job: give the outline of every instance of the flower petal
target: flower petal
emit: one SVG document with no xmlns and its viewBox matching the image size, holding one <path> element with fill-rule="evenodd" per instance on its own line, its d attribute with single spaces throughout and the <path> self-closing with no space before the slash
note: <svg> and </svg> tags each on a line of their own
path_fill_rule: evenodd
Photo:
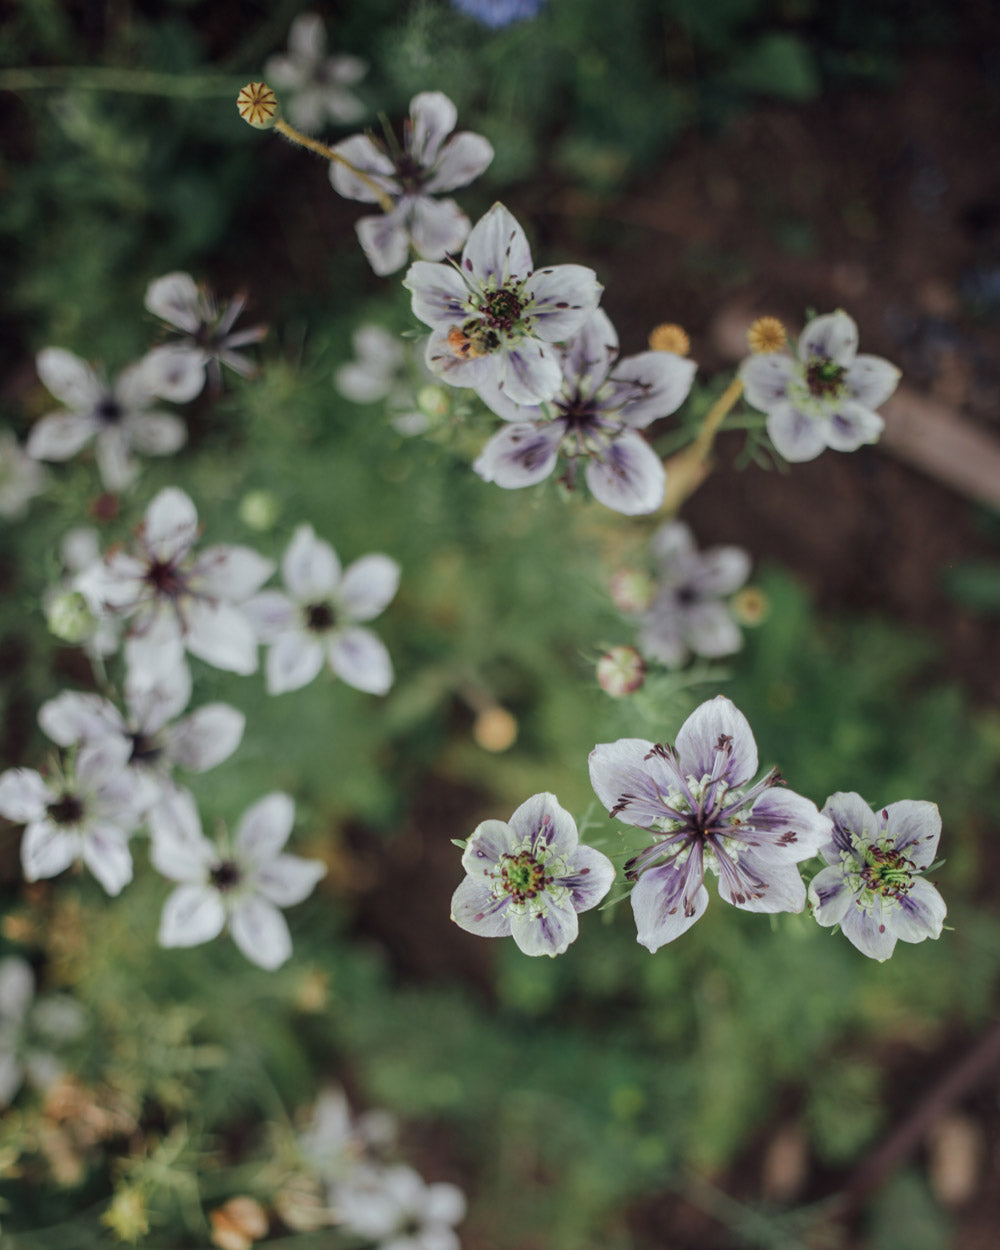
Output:
<svg viewBox="0 0 1000 1250">
<path fill-rule="evenodd" d="M 860 404 L 871 410 L 877 409 L 896 391 L 901 375 L 901 371 L 885 359 L 872 355 L 863 354 L 857 356 L 848 368 L 844 381 L 849 395 Z"/>
<path fill-rule="evenodd" d="M 25 823 L 41 819 L 44 815 L 48 804 L 56 797 L 38 772 L 28 768 L 13 768 L 0 774 L 0 815 L 15 823 Z"/>
<path fill-rule="evenodd" d="M 67 691 L 41 705 L 38 714 L 38 721 L 41 728 L 52 741 L 61 746 L 66 746 L 88 739 L 126 732 L 123 718 L 113 704 L 97 695 Z M 0 799 L 0 811 L 4 810 Z"/>
<path fill-rule="evenodd" d="M 144 302 L 147 310 L 173 326 L 189 334 L 195 334 L 201 323 L 201 297 L 197 286 L 190 274 L 175 271 L 149 283 Z"/>
<path fill-rule="evenodd" d="M 206 377 L 204 357 L 202 352 L 185 344 L 175 343 L 153 348 L 139 363 L 145 375 L 149 391 L 155 396 L 177 403 L 185 403 L 195 398 L 204 388 Z"/>
<path fill-rule="evenodd" d="M 777 353 L 753 354 L 741 363 L 737 374 L 743 383 L 745 397 L 753 407 L 766 412 L 788 399 L 789 384 L 800 368 L 789 355 Z"/>
<path fill-rule="evenodd" d="M 473 227 L 466 242 L 462 257 L 462 270 L 472 274 L 480 285 L 503 286 L 512 278 L 525 279 L 532 271 L 531 253 L 524 230 L 505 206 L 497 202 Z"/>
<path fill-rule="evenodd" d="M 196 509 L 190 498 L 181 489 L 169 487 L 162 490 L 155 496 L 146 513 L 143 529 L 143 541 L 152 558 L 164 563 L 174 561 L 185 555 L 194 543 L 198 532 L 198 521 Z"/>
<path fill-rule="evenodd" d="M 627 824 L 645 828 L 666 814 L 663 796 L 677 786 L 679 780 L 675 771 L 654 748 L 654 744 L 647 740 L 629 738 L 595 746 L 589 757 L 590 780 L 594 790 L 603 806 Z"/>
<path fill-rule="evenodd" d="M 168 455 L 178 450 L 186 442 L 187 429 L 183 421 L 177 417 L 164 412 L 147 412 L 124 419 L 122 428 L 128 440 L 136 451 L 144 455 Z"/>
<path fill-rule="evenodd" d="M 95 445 L 95 455 L 102 483 L 107 490 L 116 493 L 123 493 L 134 483 L 140 473 L 140 465 L 132 454 L 123 428 L 119 426 L 102 429 L 97 434 Z"/>
<path fill-rule="evenodd" d="M 473 464 L 473 471 L 486 482 L 493 482 L 505 489 L 514 489 L 534 485 L 548 477 L 555 466 L 564 431 L 563 423 L 558 420 L 547 423 L 517 423 L 506 426 L 490 438 Z"/>
<path fill-rule="evenodd" d="M 412 98 L 409 109 L 410 121 L 410 140 L 407 153 L 417 164 L 426 169 L 433 165 L 447 136 L 454 130 L 457 119 L 457 109 L 454 103 L 441 91 L 426 91 L 418 94 Z"/>
<path fill-rule="evenodd" d="M 932 863 L 936 855 L 942 826 L 940 812 L 936 804 L 926 801 L 904 800 L 889 805 L 884 810 L 886 818 L 886 833 L 894 848 L 905 855 L 917 868 L 924 869 Z"/>
<path fill-rule="evenodd" d="M 362 217 L 355 224 L 355 231 L 362 249 L 374 272 L 379 276 L 387 276 L 399 270 L 406 264 L 410 254 L 410 235 L 407 225 L 408 212 L 405 205 L 391 212 Z"/>
<path fill-rule="evenodd" d="M 82 839 L 82 859 L 87 867 L 109 895 L 116 896 L 133 878 L 133 865 L 126 836 L 120 829 L 106 824 L 90 826 Z"/>
<path fill-rule="evenodd" d="M 596 307 L 567 345 L 563 361 L 563 371 L 566 382 L 581 395 L 590 396 L 601 386 L 618 354 L 618 338 L 616 330 L 603 309 Z"/>
<path fill-rule="evenodd" d="M 604 505 L 624 515 L 645 515 L 658 509 L 663 504 L 666 476 L 663 463 L 637 431 L 625 430 L 608 445 L 601 460 L 592 459 L 588 464 L 585 473 L 587 484 L 595 498 Z"/>
<path fill-rule="evenodd" d="M 664 351 L 650 351 L 628 357 L 618 362 L 611 374 L 611 380 L 617 384 L 627 383 L 635 389 L 635 397 L 628 399 L 620 411 L 621 419 L 632 428 L 643 428 L 655 420 L 674 413 L 690 393 L 697 367 L 694 361 Z"/>
<path fill-rule="evenodd" d="M 877 442 L 884 428 L 884 421 L 878 414 L 861 405 L 845 399 L 838 402 L 835 407 L 828 415 L 824 431 L 825 441 L 830 448 L 844 452 L 856 451 L 860 446 Z"/>
<path fill-rule="evenodd" d="M 854 853 L 852 838 L 855 834 L 869 841 L 876 840 L 881 825 L 871 808 L 857 792 L 836 792 L 826 800 L 822 813 L 830 818 L 833 826 L 833 833 L 829 844 L 820 849 L 828 863 L 839 865 L 841 852 Z"/>
<path fill-rule="evenodd" d="M 579 923 L 577 914 L 569 900 L 562 904 L 557 904 L 544 894 L 528 903 L 527 910 L 515 912 L 511 918 L 511 933 L 519 949 L 526 955 L 554 957 L 563 953 L 579 934 Z"/>
<path fill-rule="evenodd" d="M 856 899 L 853 905 L 849 906 L 840 923 L 842 932 L 857 949 L 867 956 L 882 962 L 892 955 L 897 940 L 896 936 L 888 927 L 883 916 L 880 903 L 876 901 L 871 908 L 866 908 Z"/>
<path fill-rule="evenodd" d="M 719 893 L 721 898 L 742 910 L 757 913 L 802 912 L 806 901 L 806 888 L 794 864 L 780 864 L 763 852 L 740 851 L 736 872 L 725 872 L 726 864 L 720 857 Z"/>
<path fill-rule="evenodd" d="M 855 896 L 846 882 L 842 868 L 839 864 L 823 869 L 813 877 L 808 889 L 808 897 L 816 920 L 822 927 L 830 927 L 841 923 Z"/>
<path fill-rule="evenodd" d="M 518 842 L 530 837 L 532 853 L 537 855 L 543 851 L 558 856 L 568 855 L 577 848 L 579 839 L 575 821 L 570 813 L 560 805 L 555 795 L 547 791 L 535 795 L 523 802 L 511 816 L 509 824 Z"/>
<path fill-rule="evenodd" d="M 277 856 L 286 843 L 293 827 L 295 812 L 294 800 L 287 794 L 280 792 L 272 792 L 250 806 L 241 817 L 235 836 L 234 843 L 240 862 L 260 867 L 269 863 Z"/>
<path fill-rule="evenodd" d="M 375 553 L 362 557 L 351 564 L 345 571 L 338 590 L 338 599 L 352 621 L 367 621 L 379 615 L 393 599 L 398 588 L 401 570 L 399 565 L 387 555 Z"/>
<path fill-rule="evenodd" d="M 28 825 L 22 838 L 20 850 L 22 868 L 25 877 L 29 882 L 56 876 L 76 861 L 81 851 L 80 834 L 63 831 L 49 819 L 42 819 Z"/>
<path fill-rule="evenodd" d="M 684 635 L 692 651 L 696 654 L 710 658 L 715 658 L 732 654 L 742 647 L 742 633 L 724 603 L 717 600 L 691 604 L 684 613 L 683 625 Z"/>
<path fill-rule="evenodd" d="M 334 145 L 333 151 L 355 168 L 372 179 L 375 184 L 392 197 L 399 196 L 401 187 L 395 176 L 395 165 L 386 152 L 365 135 L 354 135 Z M 379 197 L 373 189 L 359 179 L 353 171 L 339 161 L 331 161 L 329 165 L 329 179 L 335 190 L 343 197 L 366 203 L 378 203 Z"/>
<path fill-rule="evenodd" d="M 424 185 L 424 191 L 433 194 L 450 191 L 467 185 L 477 178 L 492 162 L 494 155 L 493 146 L 484 136 L 470 132 L 459 132 L 446 142 L 433 168 L 433 172 Z"/>
<path fill-rule="evenodd" d="M 268 693 L 274 695 L 300 689 L 314 680 L 323 667 L 325 656 L 324 648 L 320 641 L 297 629 L 278 636 L 269 649 L 266 661 L 266 684 Z"/>
<path fill-rule="evenodd" d="M 700 859 L 692 853 L 680 868 L 673 863 L 647 870 L 633 888 L 631 900 L 637 931 L 637 941 L 652 952 L 680 936 L 699 919 L 707 907 L 709 899 L 708 891 L 700 880 Z"/>
<path fill-rule="evenodd" d="M 843 366 L 849 366 L 855 358 L 858 342 L 858 332 L 856 324 L 851 317 L 841 310 L 815 318 L 807 324 L 798 341 L 798 352 L 800 360 L 807 364 L 813 359 L 831 360 Z"/>
<path fill-rule="evenodd" d="M 232 755 L 242 741 L 246 720 L 242 712 L 227 704 L 219 702 L 203 706 L 171 728 L 166 735 L 166 751 L 171 761 L 183 768 L 199 773 L 211 769 Z"/>
<path fill-rule="evenodd" d="M 494 819 L 490 819 L 480 823 L 469 838 L 462 856 L 462 866 L 471 877 L 487 879 L 492 877 L 502 855 L 514 853 L 520 839 L 509 823 Z"/>
<path fill-rule="evenodd" d="M 292 855 L 279 855 L 259 869 L 254 878 L 255 889 L 279 907 L 287 907 L 301 902 L 310 895 L 318 882 L 327 872 L 327 865 L 316 859 L 307 859 Z"/>
<path fill-rule="evenodd" d="M 185 645 L 190 652 L 210 665 L 228 671 L 248 675 L 256 671 L 258 666 L 258 643 L 253 627 L 247 619 L 237 608 L 225 603 L 214 603 L 204 600 L 194 600 L 188 605 L 185 616 Z"/>
<path fill-rule="evenodd" d="M 453 895 L 451 905 L 451 919 L 462 929 L 482 937 L 498 937 L 507 936 L 512 932 L 508 897 L 494 898 L 488 886 L 471 877 L 467 877 L 459 886 Z"/>
<path fill-rule="evenodd" d="M 927 881 L 919 878 L 912 882 L 909 892 L 900 899 L 897 906 L 889 915 L 888 927 L 898 939 L 913 943 L 930 938 L 936 939 L 940 937 L 947 912 L 945 903 L 937 889 Z"/>
<path fill-rule="evenodd" d="M 261 897 L 250 896 L 239 900 L 234 906 L 229 921 L 230 932 L 237 946 L 248 959 L 266 970 L 274 970 L 288 960 L 292 953 L 292 943 L 286 920 L 282 914 L 272 903 Z"/>
<path fill-rule="evenodd" d="M 97 431 L 96 421 L 88 414 L 79 412 L 60 412 L 43 416 L 31 429 L 25 447 L 26 452 L 31 458 L 52 461 L 63 461 L 75 455 Z"/>
<path fill-rule="evenodd" d="M 570 858 L 568 874 L 555 880 L 553 884 L 570 889 L 573 906 L 578 913 L 594 907 L 605 897 L 615 880 L 616 872 L 611 860 L 593 847 L 581 845 L 574 850 Z"/>
<path fill-rule="evenodd" d="M 727 697 L 720 695 L 701 704 L 686 720 L 677 734 L 675 745 L 682 774 L 700 779 L 704 776 L 714 774 L 717 753 L 725 751 L 728 758 L 722 777 L 731 786 L 739 786 L 754 776 L 758 767 L 758 754 L 751 728 L 746 718 Z"/>
<path fill-rule="evenodd" d="M 592 269 L 577 264 L 562 264 L 538 270 L 530 276 L 524 286 L 521 297 L 525 315 L 532 318 L 532 332 L 545 342 L 558 342 L 567 340 L 579 332 L 598 305 L 603 288 Z"/>
<path fill-rule="evenodd" d="M 251 623 L 260 642 L 273 642 L 278 636 L 295 628 L 300 620 L 297 607 L 287 595 L 277 591 L 264 591 L 240 604 L 241 611 Z"/>
<path fill-rule="evenodd" d="M 772 787 L 757 798 L 741 830 L 749 835 L 750 829 L 763 835 L 757 846 L 787 862 L 797 862 L 817 855 L 821 846 L 829 844 L 833 835 L 833 826 L 829 817 L 820 813 L 811 800 L 783 788 Z"/>
<path fill-rule="evenodd" d="M 432 327 L 445 327 L 445 333 L 451 324 L 464 322 L 472 311 L 468 302 L 468 289 L 459 272 L 451 265 L 417 260 L 408 269 L 401 285 L 412 292 L 412 312 L 419 320 Z"/>
<path fill-rule="evenodd" d="M 220 934 L 224 926 L 226 917 L 225 909 L 218 892 L 206 885 L 185 884 L 172 891 L 164 904 L 157 939 L 160 946 L 167 948 L 190 947 L 212 940 Z"/>
<path fill-rule="evenodd" d="M 88 411 L 105 395 L 106 387 L 86 362 L 67 350 L 48 346 L 36 356 L 36 366 L 39 378 L 50 392 L 70 408 L 81 411 Z"/>
<path fill-rule="evenodd" d="M 394 675 L 391 660 L 385 646 L 377 636 L 368 629 L 358 627 L 345 630 L 332 636 L 328 643 L 328 656 L 331 667 L 338 677 L 352 687 L 370 693 L 385 694 L 392 685 Z"/>
<path fill-rule="evenodd" d="M 437 201 L 425 195 L 419 195 L 410 206 L 409 233 L 416 254 L 427 261 L 440 261 L 449 253 L 457 252 L 467 238 L 470 228 L 469 219 L 453 199 Z"/>
<path fill-rule="evenodd" d="M 550 344 L 526 337 L 514 346 L 504 344 L 496 354 L 500 367 L 497 385 L 513 403 L 523 405 L 537 404 L 554 397 L 562 385 L 562 370 L 558 355 Z M 477 389 L 484 388 L 482 383 Z"/>
<path fill-rule="evenodd" d="M 766 427 L 768 435 L 776 450 L 789 462 L 799 463 L 814 459 L 826 448 L 825 423 L 822 419 L 799 410 L 790 402 L 785 401 L 777 404 L 768 411 Z"/>
<path fill-rule="evenodd" d="M 275 563 L 247 546 L 221 544 L 205 549 L 190 568 L 189 583 L 194 591 L 211 597 L 238 603 L 254 593 L 274 573 Z"/>
</svg>

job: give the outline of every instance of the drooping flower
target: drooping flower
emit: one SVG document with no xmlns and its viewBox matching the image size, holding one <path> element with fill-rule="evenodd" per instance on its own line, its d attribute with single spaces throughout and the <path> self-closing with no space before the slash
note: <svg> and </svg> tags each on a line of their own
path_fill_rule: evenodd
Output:
<svg viewBox="0 0 1000 1250">
<path fill-rule="evenodd" d="M 170 786 L 174 765 L 197 774 L 211 769 L 229 757 L 241 742 L 245 724 L 244 713 L 222 702 L 205 705 L 180 720 L 173 721 L 188 705 L 192 687 L 190 671 L 182 662 L 151 682 L 131 671 L 125 685 L 125 716 L 112 701 L 95 694 L 67 691 L 41 705 L 37 718 L 43 731 L 61 747 L 111 738 L 125 742 L 129 749 L 127 767 L 149 784 L 149 802 L 159 802 L 165 787 Z"/>
<path fill-rule="evenodd" d="M 75 1000 L 65 995 L 49 995 L 36 999 L 35 974 L 27 961 L 17 956 L 8 956 L 0 961 L 0 1107 L 9 1105 L 26 1079 L 36 1089 L 43 1090 L 64 1075 L 64 1067 L 52 1048 L 77 1038 L 84 1029 L 83 1010 Z"/>
<path fill-rule="evenodd" d="M 264 78 L 281 92 L 282 109 L 293 125 L 308 133 L 318 132 L 327 122 L 346 124 L 354 122 L 364 116 L 367 110 L 363 102 L 349 89 L 364 78 L 368 69 L 367 62 L 353 55 L 328 56 L 326 33 L 321 16 L 307 11 L 297 16 L 289 27 L 288 52 L 271 56 L 265 63 Z"/>
<path fill-rule="evenodd" d="M 47 782 L 37 771 L 19 767 L 0 774 L 0 814 L 12 821 L 27 825 L 21 842 L 21 863 L 27 881 L 54 877 L 79 860 L 83 862 L 109 895 L 117 895 L 132 878 L 133 866 L 128 844 L 129 835 L 138 827 L 148 806 L 148 791 L 127 768 L 129 748 L 122 740 L 108 739 L 85 745 L 62 774 Z"/>
<path fill-rule="evenodd" d="M 554 344 L 574 337 L 597 306 L 602 288 L 591 268 L 567 263 L 534 271 L 530 249 L 523 229 L 503 205 L 498 203 L 471 229 L 459 266 L 418 261 L 411 265 L 402 284 L 412 292 L 413 315 L 433 329 L 426 353 L 430 370 L 454 386 L 475 388 L 487 403 L 500 394 L 512 403 L 534 405 L 554 397 L 562 384 L 562 362 Z"/>
<path fill-rule="evenodd" d="M 150 354 L 170 353 L 168 360 L 176 361 L 180 357 L 201 367 L 215 388 L 221 387 L 221 365 L 226 365 L 245 378 L 253 375 L 256 367 L 237 350 L 266 337 L 267 328 L 259 325 L 234 332 L 233 327 L 248 299 L 244 294 L 234 296 L 221 311 L 214 296 L 206 287 L 197 285 L 189 273 L 175 271 L 149 283 L 145 297 L 145 308 L 180 333 L 178 337 Z"/>
<path fill-rule="evenodd" d="M 877 441 L 885 424 L 875 410 L 894 393 L 901 374 L 897 368 L 881 357 L 857 354 L 858 332 L 854 319 L 840 310 L 810 320 L 797 342 L 797 358 L 780 352 L 754 354 L 742 362 L 739 371 L 749 403 L 767 414 L 767 432 L 777 451 L 789 461 L 800 462 L 814 459 L 826 448 L 848 452 Z"/>
<path fill-rule="evenodd" d="M 451 0 L 453 7 L 493 29 L 498 29 L 519 21 L 526 20 L 538 16 L 545 4 L 545 0 Z"/>
<path fill-rule="evenodd" d="M 701 552 L 697 550 L 692 532 L 686 524 L 675 521 L 658 529 L 651 540 L 652 554 L 659 567 L 654 600 L 638 617 L 640 651 L 647 657 L 675 667 L 683 664 L 691 653 L 712 658 L 732 654 L 742 646 L 742 634 L 724 599 L 743 585 L 750 572 L 750 557 L 744 550 L 735 546 L 719 546 Z"/>
<path fill-rule="evenodd" d="M 527 800 L 514 812 L 509 822 L 492 819 L 480 824 L 469 839 L 461 861 L 468 875 L 452 896 L 452 918 L 462 929 L 486 937 L 512 936 L 524 954 L 553 956 L 563 953 L 578 934 L 577 912 L 591 909 L 603 899 L 613 883 L 615 871 L 610 859 L 595 849 L 579 843 L 576 822 L 551 793 L 540 793 Z"/>
<path fill-rule="evenodd" d="M 719 696 L 702 704 L 684 721 L 673 746 L 633 738 L 596 746 L 590 756 L 590 777 L 596 793 L 611 815 L 652 833 L 655 841 L 626 864 L 626 875 L 636 882 L 631 895 L 639 942 L 652 952 L 682 934 L 702 915 L 709 901 L 703 878 L 707 866 L 719 877 L 719 896 L 743 910 L 757 912 L 802 911 L 807 893 L 795 864 L 812 856 L 831 833 L 831 823 L 809 799 L 776 787 L 782 780 L 774 768 L 755 784 L 749 784 L 758 767 L 757 748 L 747 719 L 727 698 Z"/>
<path fill-rule="evenodd" d="M 820 850 L 828 865 L 815 876 L 809 886 L 809 898 L 816 920 L 826 928 L 838 924 L 849 941 L 864 954 L 882 962 L 891 956 L 898 940 L 914 943 L 940 936 L 947 908 L 937 889 L 922 877 L 934 860 L 941 831 L 941 816 L 935 803 L 905 799 L 874 812 L 857 792 L 837 792 L 828 799 L 823 811 L 832 820 L 833 836 Z"/>
<path fill-rule="evenodd" d="M 336 1187 L 333 1195 L 339 1227 L 376 1244 L 380 1250 L 459 1250 L 460 1243 L 453 1227 L 464 1218 L 466 1207 L 464 1193 L 456 1186 L 446 1182 L 427 1184 L 415 1170 L 405 1165 L 399 1164 L 388 1167 L 367 1166 L 358 1168 L 345 1183 Z"/>
<path fill-rule="evenodd" d="M 165 901 L 157 940 L 164 947 L 189 947 L 215 939 L 226 926 L 239 949 L 249 960 L 271 971 L 288 960 L 293 948 L 287 924 L 279 909 L 304 901 L 327 870 L 323 862 L 281 853 L 294 823 L 294 802 L 289 796 L 275 791 L 255 803 L 243 814 L 231 841 L 224 831 L 216 844 L 204 838 L 197 809 L 190 792 L 175 790 L 149 814 L 152 840 L 151 858 L 155 868 L 169 879 L 180 883 Z"/>
<path fill-rule="evenodd" d="M 368 135 L 355 135 L 337 144 L 333 150 L 376 183 L 393 201 L 392 211 L 360 219 L 356 225 L 359 241 L 374 271 L 382 277 L 396 271 L 409 260 L 410 248 L 425 261 L 439 261 L 462 246 L 471 230 L 469 220 L 453 199 L 437 200 L 434 195 L 467 185 L 480 175 L 493 160 L 493 146 L 482 136 L 469 132 L 453 133 L 457 119 L 457 107 L 442 92 L 423 92 L 412 98 L 401 149 L 394 139 L 391 147 Z M 334 189 L 345 197 L 367 203 L 377 202 L 378 195 L 340 162 L 330 162 L 329 176 Z"/>
<path fill-rule="evenodd" d="M 498 394 L 482 390 L 483 400 L 499 415 L 511 423 L 490 439 L 472 467 L 483 479 L 509 489 L 534 485 L 550 475 L 561 455 L 567 462 L 566 481 L 572 485 L 579 462 L 586 463 L 585 481 L 596 498 L 610 508 L 630 516 L 655 511 L 664 501 L 665 474 L 662 462 L 638 431 L 657 419 L 675 412 L 689 394 L 696 368 L 695 363 L 667 351 L 649 351 L 617 361 L 618 339 L 613 325 L 602 309 L 594 309 L 558 356 L 562 377 L 560 388 L 550 401 L 527 408 L 510 402 L 509 389 Z"/>
<path fill-rule="evenodd" d="M 48 484 L 48 476 L 44 468 L 27 451 L 22 448 L 14 434 L 4 428 L 0 433 L 0 517 L 10 520 L 19 518 L 26 514 L 30 500 L 43 492 Z"/>
<path fill-rule="evenodd" d="M 102 482 L 109 491 L 122 491 L 132 484 L 140 471 L 133 452 L 145 455 L 168 455 L 179 449 L 186 439 L 186 426 L 176 415 L 150 407 L 161 397 L 184 403 L 194 397 L 203 386 L 203 374 L 195 360 L 156 350 L 121 372 L 113 383 L 109 383 L 81 359 L 65 349 L 49 347 L 39 353 L 35 364 L 40 378 L 50 392 L 64 403 L 68 411 L 54 412 L 40 418 L 31 430 L 25 449 L 35 459 L 54 461 L 70 459 L 92 439 Z"/>
<path fill-rule="evenodd" d="M 342 680 L 357 689 L 376 694 L 386 694 L 393 681 L 393 666 L 383 642 L 370 630 L 359 625 L 378 616 L 395 596 L 400 574 L 399 565 L 385 554 L 371 554 L 358 559 L 344 571 L 332 546 L 317 537 L 311 526 L 302 524 L 296 530 L 282 560 L 282 573 L 288 593 L 264 590 L 244 605 L 261 641 L 270 644 L 266 664 L 267 689 L 271 695 L 301 688 L 316 677 L 325 664 Z"/>
<path fill-rule="evenodd" d="M 147 680 L 179 664 L 185 648 L 214 667 L 245 674 L 257 671 L 257 636 L 241 605 L 271 574 L 275 565 L 248 547 L 218 544 L 197 554 L 192 550 L 198 533 L 197 513 L 191 499 L 178 488 L 165 488 L 154 498 L 138 531 L 134 553 L 111 549 L 101 563 L 91 565 L 78 575 L 76 584 L 93 611 L 129 621 L 125 654 L 130 667 L 144 674 Z"/>
</svg>

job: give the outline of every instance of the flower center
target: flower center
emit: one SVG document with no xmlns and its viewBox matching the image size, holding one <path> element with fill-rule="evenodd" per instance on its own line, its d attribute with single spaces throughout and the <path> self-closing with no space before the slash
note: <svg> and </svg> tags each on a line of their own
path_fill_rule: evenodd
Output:
<svg viewBox="0 0 1000 1250">
<path fill-rule="evenodd" d="M 119 422 L 123 414 L 123 410 L 120 404 L 110 396 L 106 396 L 96 406 L 94 414 L 101 423 L 107 425 L 113 425 Z"/>
<path fill-rule="evenodd" d="M 538 862 L 530 851 L 523 851 L 514 856 L 506 855 L 502 857 L 500 864 L 500 887 L 516 902 L 521 902 L 534 897 L 545 889 L 545 866 Z"/>
<path fill-rule="evenodd" d="M 841 391 L 846 368 L 827 358 L 821 358 L 810 363 L 806 370 L 805 381 L 811 395 L 817 398 L 836 398 Z"/>
<path fill-rule="evenodd" d="M 329 602 L 323 601 L 306 605 L 304 610 L 306 628 L 312 632 L 321 633 L 329 631 L 334 625 L 336 616 L 332 606 Z"/>
<path fill-rule="evenodd" d="M 154 736 L 136 732 L 131 734 L 132 747 L 128 763 L 136 763 L 148 765 L 152 765 L 156 763 L 163 753 L 163 749 L 159 744 Z"/>
<path fill-rule="evenodd" d="M 521 317 L 523 308 L 521 301 L 515 292 L 506 288 L 502 288 L 486 296 L 481 312 L 489 328 L 508 332 L 513 329 Z"/>
<path fill-rule="evenodd" d="M 164 596 L 174 598 L 180 595 L 184 591 L 186 583 L 184 577 L 174 564 L 158 560 L 154 560 L 150 565 L 145 575 L 145 580 L 154 587 L 157 593 Z"/>
<path fill-rule="evenodd" d="M 48 805 L 46 810 L 49 817 L 54 823 L 64 825 L 74 825 L 80 822 L 84 813 L 84 807 L 82 802 L 77 796 L 64 792 L 56 801 Z"/>
<path fill-rule="evenodd" d="M 233 860 L 223 860 L 212 868 L 210 872 L 210 883 L 218 890 L 223 893 L 233 889 L 238 885 L 241 879 L 241 873 L 238 865 Z"/>
<path fill-rule="evenodd" d="M 864 849 L 864 863 L 860 872 L 861 880 L 865 888 L 880 897 L 899 899 L 911 890 L 915 865 L 900 853 L 884 845 L 870 845 Z"/>
</svg>

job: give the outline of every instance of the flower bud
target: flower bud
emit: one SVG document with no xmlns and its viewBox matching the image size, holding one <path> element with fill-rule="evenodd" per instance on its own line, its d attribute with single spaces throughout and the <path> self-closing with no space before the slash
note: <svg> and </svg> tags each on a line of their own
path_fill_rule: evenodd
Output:
<svg viewBox="0 0 1000 1250">
<path fill-rule="evenodd" d="M 610 594 L 615 605 L 621 612 L 629 614 L 639 614 L 644 612 L 651 606 L 655 589 L 653 579 L 643 571 L 627 568 L 618 570 L 612 576 L 610 582 Z"/>
<path fill-rule="evenodd" d="M 268 129 L 273 127 L 277 119 L 278 103 L 275 93 L 264 82 L 250 82 L 241 89 L 237 98 L 237 106 L 240 116 L 252 127 L 260 129 Z"/>
<path fill-rule="evenodd" d="M 750 627 L 760 625 L 768 616 L 770 609 L 769 599 L 763 591 L 754 586 L 747 586 L 735 593 L 730 601 L 731 612 L 738 623 Z"/>
<path fill-rule="evenodd" d="M 615 646 L 602 656 L 597 665 L 597 680 L 602 689 L 612 697 L 617 698 L 632 694 L 641 687 L 645 679 L 646 665 L 640 654 L 632 646 Z"/>
<path fill-rule="evenodd" d="M 83 642 L 93 634 L 97 623 L 84 597 L 78 590 L 57 591 L 48 601 L 45 606 L 48 628 L 56 638 L 75 645 Z"/>
<path fill-rule="evenodd" d="M 444 388 L 432 385 L 428 385 L 421 388 L 417 396 L 417 404 L 421 411 L 431 418 L 442 418 L 448 415 L 450 405 L 449 400 Z"/>
<path fill-rule="evenodd" d="M 273 528 L 281 509 L 280 502 L 272 492 L 264 490 L 254 490 L 247 493 L 240 502 L 238 510 L 240 518 L 249 528 L 259 532 L 265 532 Z"/>
<path fill-rule="evenodd" d="M 680 325 L 665 323 L 656 327 L 650 332 L 648 340 L 650 349 L 656 351 L 671 352 L 679 356 L 687 356 L 690 350 L 690 338 Z"/>
<path fill-rule="evenodd" d="M 774 317 L 766 316 L 754 321 L 748 330 L 747 339 L 750 350 L 755 354 L 766 354 L 780 351 L 785 345 L 787 341 L 787 333 L 781 321 Z"/>
</svg>

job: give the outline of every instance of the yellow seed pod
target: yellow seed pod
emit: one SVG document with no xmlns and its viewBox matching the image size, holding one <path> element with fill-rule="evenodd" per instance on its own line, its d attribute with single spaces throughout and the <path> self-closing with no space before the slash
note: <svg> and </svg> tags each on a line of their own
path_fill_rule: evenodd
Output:
<svg viewBox="0 0 1000 1250">
<path fill-rule="evenodd" d="M 274 126 L 278 112 L 278 101 L 274 92 L 264 82 L 250 82 L 241 89 L 237 98 L 237 108 L 242 119 L 255 128 L 266 129 Z"/>
<path fill-rule="evenodd" d="M 782 323 L 776 317 L 766 316 L 754 321 L 747 332 L 747 340 L 751 351 L 756 354 L 765 354 L 780 351 L 785 345 L 787 341 L 787 333 Z"/>
<path fill-rule="evenodd" d="M 648 340 L 650 349 L 656 351 L 671 352 L 680 356 L 686 356 L 690 349 L 690 338 L 680 325 L 669 323 L 664 323 L 654 328 L 650 333 Z"/>
</svg>

